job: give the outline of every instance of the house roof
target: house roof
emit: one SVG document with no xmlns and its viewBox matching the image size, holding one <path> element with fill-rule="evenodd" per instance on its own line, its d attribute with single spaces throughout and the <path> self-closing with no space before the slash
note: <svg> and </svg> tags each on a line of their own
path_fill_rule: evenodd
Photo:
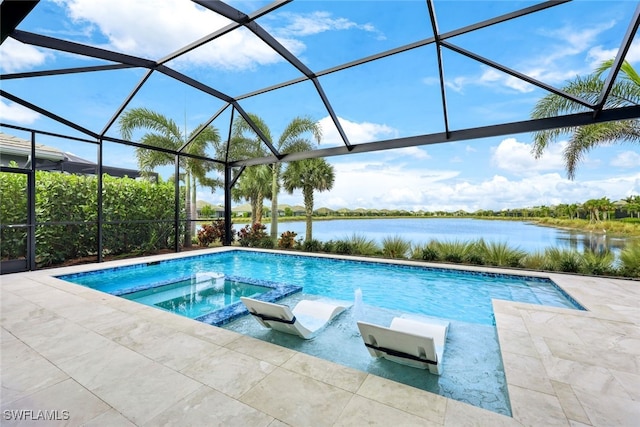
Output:
<svg viewBox="0 0 640 427">
<path fill-rule="evenodd" d="M 6 154 L 23 156 L 28 157 L 31 155 L 31 141 L 26 140 L 6 133 L 0 132 L 0 154 Z M 65 159 L 65 153 L 53 147 L 52 147 L 37 143 L 35 146 L 36 152 L 36 157 L 39 158 L 56 161 L 61 161 Z"/>
<path fill-rule="evenodd" d="M 85 159 L 68 152 L 64 152 L 54 147 L 36 143 L 35 148 L 36 159 L 45 160 L 51 162 L 46 164 L 39 164 L 36 169 L 43 170 L 60 171 L 72 173 L 93 175 L 97 173 L 98 164 Z M 8 134 L 0 132 L 0 157 L 3 155 L 10 155 L 24 158 L 26 162 L 31 156 L 31 141 Z M 122 177 L 137 178 L 142 176 L 141 171 L 134 169 L 123 168 L 112 166 L 103 166 L 103 172 L 114 177 Z M 157 180 L 158 173 L 150 173 Z"/>
</svg>

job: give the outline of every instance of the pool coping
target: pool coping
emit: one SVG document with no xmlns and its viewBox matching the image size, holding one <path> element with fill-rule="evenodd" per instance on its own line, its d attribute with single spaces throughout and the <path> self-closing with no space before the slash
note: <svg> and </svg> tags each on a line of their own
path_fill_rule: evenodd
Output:
<svg viewBox="0 0 640 427">
<path fill-rule="evenodd" d="M 96 400 L 94 409 L 83 422 L 121 419 L 136 425 L 177 417 L 177 409 L 191 400 L 195 392 L 216 396 L 218 404 L 223 400 L 227 408 L 243 408 L 242 415 L 261 419 L 253 425 L 347 425 L 352 421 L 420 421 L 430 425 L 489 424 L 506 425 L 631 425 L 640 415 L 640 307 L 640 283 L 630 280 L 452 265 L 346 256 L 338 258 L 535 277 L 549 278 L 589 311 L 581 311 L 497 300 L 493 301 L 497 329 L 512 410 L 512 418 L 298 353 L 227 331 L 53 278 L 57 275 L 232 250 L 245 250 L 235 247 L 140 258 L 1 276 L 0 290 L 2 301 L 2 354 L 12 354 L 18 347 L 30 364 L 37 363 L 56 373 L 60 380 L 52 385 L 37 369 L 26 369 L 24 360 L 2 357 L 3 410 L 32 405 L 24 409 L 54 409 L 55 390 L 72 383 L 85 400 Z M 82 358 L 66 346 L 62 332 L 49 331 L 57 322 L 108 347 L 150 364 L 150 368 L 187 384 L 186 389 L 164 396 L 167 392 L 156 391 L 158 400 L 166 403 L 165 407 L 159 404 L 149 413 L 148 402 L 121 398 L 127 391 L 123 384 L 90 376 L 75 366 Z M 129 322 L 144 324 L 162 334 L 178 337 L 208 348 L 215 357 L 192 362 L 181 348 L 165 349 L 160 358 L 158 349 L 145 347 L 143 336 L 131 337 L 132 332 L 118 329 Z M 241 371 L 230 377 L 226 369 L 199 371 L 201 366 L 223 357 L 250 365 L 259 381 L 248 380 Z M 284 381 L 293 392 L 291 407 L 268 397 L 266 385 Z M 90 320 L 85 305 L 94 313 L 105 312 L 103 319 L 116 334 L 107 333 L 105 324 Z M 323 399 L 313 399 L 326 392 L 340 409 L 335 414 L 323 406 Z M 322 410 L 300 413 L 301 403 L 313 408 L 321 406 Z M 247 383 L 242 391 L 229 390 L 230 383 Z M 136 378 L 141 387 L 150 382 L 148 378 Z M 72 414 L 85 413 L 90 410 L 74 407 Z M 314 253 L 308 255 L 335 258 L 331 255 Z M 60 335 L 58 340 L 51 341 L 51 333 Z M 315 417 L 323 415 L 322 423 Z"/>
</svg>

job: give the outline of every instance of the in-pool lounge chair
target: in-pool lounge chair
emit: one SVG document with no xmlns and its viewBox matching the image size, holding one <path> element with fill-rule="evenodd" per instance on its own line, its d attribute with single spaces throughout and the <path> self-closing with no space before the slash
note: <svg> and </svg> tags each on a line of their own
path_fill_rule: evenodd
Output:
<svg viewBox="0 0 640 427">
<path fill-rule="evenodd" d="M 375 357 L 382 357 L 401 364 L 424 369 L 428 368 L 430 373 L 440 375 L 443 369 L 442 362 L 449 322 L 427 322 L 395 317 L 389 328 L 360 321 L 357 322 L 362 338 L 370 354 Z"/>
<path fill-rule="evenodd" d="M 241 296 L 241 300 L 249 311 L 259 323 L 265 327 L 291 334 L 297 335 L 305 339 L 310 339 L 317 331 L 321 329 L 332 319 L 345 310 L 344 306 L 330 304 L 325 302 L 308 300 L 301 300 L 292 310 L 285 305 L 267 302 Z"/>
</svg>

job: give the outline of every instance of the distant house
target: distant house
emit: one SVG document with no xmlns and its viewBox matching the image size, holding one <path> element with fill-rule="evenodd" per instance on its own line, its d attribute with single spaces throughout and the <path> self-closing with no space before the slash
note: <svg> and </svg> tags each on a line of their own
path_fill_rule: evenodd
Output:
<svg viewBox="0 0 640 427">
<path fill-rule="evenodd" d="M 251 206 L 249 203 L 245 203 L 245 204 L 237 206 L 236 206 L 231 209 L 234 216 L 237 217 L 246 217 L 250 216 L 252 209 L 251 211 Z"/>
<path fill-rule="evenodd" d="M 36 170 L 65 172 L 73 174 L 94 175 L 98 174 L 98 165 L 95 163 L 59 149 L 41 144 L 35 144 L 35 160 Z M 27 169 L 31 168 L 31 142 L 21 138 L 0 132 L 0 166 L 8 167 L 14 161 L 18 168 Z M 103 173 L 116 177 L 128 177 L 134 179 L 142 178 L 143 174 L 138 170 L 103 165 Z M 153 181 L 158 181 L 158 173 L 148 173 L 147 176 Z"/>
<path fill-rule="evenodd" d="M 224 207 L 217 205 L 213 205 L 207 202 L 200 200 L 199 199 L 196 203 L 197 218 L 201 219 L 210 218 L 224 218 Z"/>
<path fill-rule="evenodd" d="M 322 207 L 314 211 L 314 215 L 323 216 L 328 216 L 334 213 L 334 210 L 330 209 L 326 207 Z"/>
<path fill-rule="evenodd" d="M 304 207 L 299 205 L 296 205 L 291 207 L 292 213 L 293 211 L 293 216 L 304 216 L 306 213 L 306 211 Z"/>
</svg>

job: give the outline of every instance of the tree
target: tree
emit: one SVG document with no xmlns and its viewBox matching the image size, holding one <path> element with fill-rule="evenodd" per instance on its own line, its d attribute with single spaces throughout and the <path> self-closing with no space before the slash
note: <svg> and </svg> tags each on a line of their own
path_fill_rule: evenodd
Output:
<svg viewBox="0 0 640 427">
<path fill-rule="evenodd" d="M 246 168 L 239 180 L 232 190 L 232 197 L 235 201 L 239 201 L 244 198 L 249 201 L 251 208 L 251 220 L 252 224 L 258 223 L 262 223 L 263 209 L 263 202 L 264 198 L 271 199 L 271 190 L 272 172 L 270 166 L 266 165 L 259 165 Z"/>
<path fill-rule="evenodd" d="M 314 191 L 327 191 L 332 189 L 334 183 L 335 175 L 334 168 L 325 159 L 318 158 L 290 162 L 282 176 L 284 189 L 291 195 L 295 189 L 302 189 L 305 210 L 306 224 L 306 232 L 305 241 L 312 241 L 312 220 L 314 200 Z"/>
<path fill-rule="evenodd" d="M 636 119 L 587 125 L 579 127 L 566 127 L 542 131 L 535 133 L 532 151 L 536 158 L 541 157 L 546 148 L 561 135 L 570 134 L 568 144 L 563 153 L 566 168 L 569 179 L 574 179 L 577 166 L 587 152 L 596 146 L 615 143 L 640 143 L 640 120 Z M 626 60 L 622 65 L 620 75 L 613 86 L 604 106 L 606 108 L 640 105 L 640 76 Z M 604 86 L 603 73 L 612 66 L 613 60 L 603 61 L 594 73 L 585 77 L 577 77 L 564 87 L 563 91 L 578 97 L 592 104 L 596 104 Z M 585 107 L 559 95 L 549 94 L 538 101 L 532 113 L 533 118 L 543 118 L 585 111 Z"/>
<path fill-rule="evenodd" d="M 626 208 L 627 209 L 627 213 L 633 217 L 633 214 L 636 213 L 638 218 L 640 218 L 640 195 L 637 195 L 633 196 L 629 196 L 623 200 L 627 203 Z"/>
<path fill-rule="evenodd" d="M 606 220 L 610 218 L 611 213 L 615 213 L 616 206 L 606 197 L 602 197 L 604 198 L 599 199 L 598 210 L 603 213 L 603 220 Z"/>
<path fill-rule="evenodd" d="M 582 205 L 585 210 L 589 213 L 589 216 L 590 222 L 595 222 L 593 221 L 599 220 L 597 207 L 599 202 L 595 199 L 591 199 L 586 201 L 582 204 Z"/>
<path fill-rule="evenodd" d="M 140 138 L 140 143 L 151 146 L 176 151 L 195 135 L 196 129 L 188 135 L 183 133 L 175 122 L 161 114 L 145 108 L 135 108 L 125 112 L 119 119 L 120 133 L 124 139 L 131 140 L 134 130 L 143 129 L 149 131 Z M 220 185 L 219 180 L 207 177 L 206 174 L 214 168 L 213 164 L 190 158 L 180 156 L 180 167 L 184 169 L 186 221 L 188 225 L 185 229 L 184 246 L 191 246 L 191 237 L 195 230 L 195 224 L 191 220 L 196 217 L 195 208 L 197 184 L 209 187 L 213 190 Z M 136 155 L 139 167 L 144 172 L 151 172 L 157 167 L 172 164 L 175 160 L 173 155 L 166 152 L 136 147 Z M 207 146 L 219 144 L 220 139 L 217 129 L 208 125 L 186 148 L 185 153 L 205 157 Z"/>
<path fill-rule="evenodd" d="M 604 197 L 600 199 L 592 199 L 588 200 L 583 203 L 583 208 L 589 212 L 590 222 L 600 222 L 601 220 L 600 214 L 602 213 L 602 220 L 606 220 L 609 211 L 615 210 L 615 205 L 606 197 Z"/>
<path fill-rule="evenodd" d="M 307 117 L 296 117 L 287 125 L 277 142 L 273 143 L 271 133 L 264 121 L 254 114 L 249 114 L 251 119 L 274 147 L 281 153 L 288 153 L 304 151 L 313 149 L 313 143 L 305 135 L 310 134 L 319 145 L 322 136 L 321 129 L 318 123 Z M 270 230 L 271 238 L 275 240 L 278 236 L 278 195 L 280 187 L 281 171 L 281 163 L 275 163 L 271 165 L 271 225 Z M 260 140 L 255 132 L 243 118 L 239 117 L 234 124 L 234 134 L 238 139 L 243 138 L 246 146 L 254 150 L 262 150 L 266 156 Z M 244 136 L 248 134 L 252 135 L 252 137 Z"/>
</svg>

